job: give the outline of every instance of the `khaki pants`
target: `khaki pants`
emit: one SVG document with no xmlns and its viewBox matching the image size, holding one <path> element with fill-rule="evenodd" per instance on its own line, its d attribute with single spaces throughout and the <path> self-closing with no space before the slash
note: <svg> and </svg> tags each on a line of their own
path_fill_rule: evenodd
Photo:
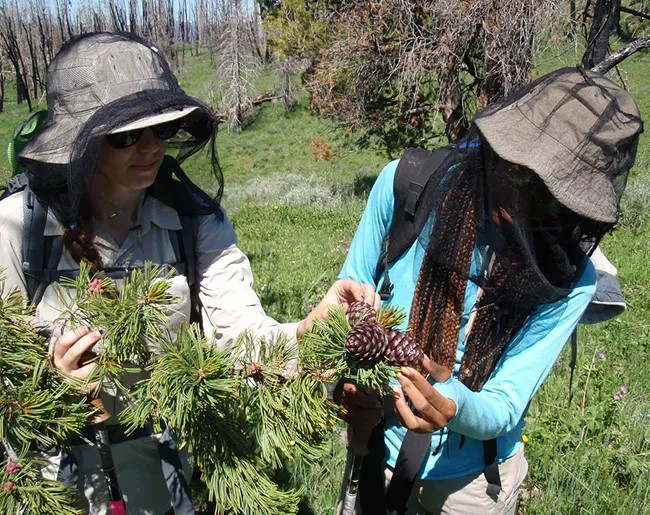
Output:
<svg viewBox="0 0 650 515">
<path fill-rule="evenodd" d="M 502 488 L 497 500 L 493 499 L 486 493 L 487 481 L 482 470 L 468 475 L 452 479 L 434 480 L 416 480 L 407 506 L 407 515 L 514 515 L 516 512 L 519 490 L 528 470 L 528 465 L 522 446 L 517 453 L 499 465 L 499 471 Z M 386 468 L 386 483 L 390 481 L 393 472 L 390 468 Z M 357 504 L 356 515 L 362 515 L 361 511 Z M 379 515 L 381 514 L 362 514 L 365 515 Z"/>
</svg>

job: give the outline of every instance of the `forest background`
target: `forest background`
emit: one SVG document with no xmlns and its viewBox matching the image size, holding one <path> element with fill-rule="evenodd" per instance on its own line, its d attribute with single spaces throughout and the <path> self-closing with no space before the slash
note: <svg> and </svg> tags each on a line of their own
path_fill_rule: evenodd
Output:
<svg viewBox="0 0 650 515">
<path fill-rule="evenodd" d="M 382 166 L 408 146 L 436 147 L 461 138 L 473 113 L 537 76 L 562 66 L 600 67 L 635 96 L 645 119 L 650 115 L 650 57 L 647 52 L 650 30 L 650 0 L 382 0 L 266 0 L 258 2 L 235 0 L 94 0 L 80 5 L 58 0 L 0 1 L 0 141 L 8 142 L 16 126 L 32 111 L 44 108 L 45 67 L 70 35 L 93 30 L 132 30 L 154 41 L 168 57 L 186 91 L 212 106 L 222 122 L 217 145 L 226 180 L 224 203 L 238 233 L 242 250 L 250 257 L 256 279 L 255 288 L 269 314 L 281 320 L 298 320 L 318 300 L 337 275 L 373 182 Z M 604 239 L 603 248 L 617 267 L 629 310 L 610 322 L 580 329 L 578 361 L 569 404 L 569 351 L 565 352 L 530 407 L 524 439 L 530 466 L 520 513 L 650 513 L 650 376 L 647 365 L 650 342 L 650 215 L 650 139 L 646 132 L 641 138 L 637 161 L 629 181 L 618 230 Z M 338 497 L 345 449 L 337 432 L 319 468 L 294 465 L 291 481 L 307 485 L 303 513 L 332 514 Z M 189 175 L 206 189 L 212 187 L 202 155 L 186 164 Z M 10 176 L 7 162 L 0 162 L 2 178 Z"/>
</svg>

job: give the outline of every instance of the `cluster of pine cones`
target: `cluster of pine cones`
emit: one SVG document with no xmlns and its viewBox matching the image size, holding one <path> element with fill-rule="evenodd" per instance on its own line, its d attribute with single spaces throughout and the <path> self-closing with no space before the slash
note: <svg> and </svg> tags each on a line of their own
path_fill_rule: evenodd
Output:
<svg viewBox="0 0 650 515">
<path fill-rule="evenodd" d="M 383 360 L 393 365 L 417 367 L 424 356 L 423 351 L 409 335 L 393 329 L 388 329 L 378 323 L 376 311 L 367 303 L 359 302 L 352 302 L 346 314 L 351 327 L 346 336 L 345 345 L 347 351 L 351 357 L 359 361 L 372 362 Z"/>
</svg>

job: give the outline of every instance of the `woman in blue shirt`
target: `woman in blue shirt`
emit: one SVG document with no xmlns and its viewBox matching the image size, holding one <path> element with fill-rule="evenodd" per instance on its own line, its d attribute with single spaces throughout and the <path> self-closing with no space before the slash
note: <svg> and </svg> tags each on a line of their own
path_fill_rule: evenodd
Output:
<svg viewBox="0 0 650 515">
<path fill-rule="evenodd" d="M 432 175 L 423 192 L 414 220 L 421 236 L 388 270 L 393 283 L 389 302 L 409 310 L 408 328 L 427 356 L 422 366 L 426 377 L 412 368 L 401 368 L 394 393 L 395 413 L 385 413 L 385 477 L 388 485 L 408 431 L 433 434 L 412 489 L 402 502 L 389 485 L 386 506 L 390 513 L 515 513 L 518 491 L 528 469 L 520 439 L 526 410 L 595 292 L 596 275 L 587 255 L 617 220 L 620 200 L 642 128 L 638 107 L 630 95 L 602 75 L 570 67 L 541 78 L 475 116 L 470 134 Z M 375 183 L 340 277 L 373 283 L 382 243 L 393 218 L 396 161 L 387 165 Z M 359 488 L 364 515 L 379 513 L 377 485 L 364 480 Z M 342 401 L 353 411 L 361 395 L 348 385 Z"/>
</svg>

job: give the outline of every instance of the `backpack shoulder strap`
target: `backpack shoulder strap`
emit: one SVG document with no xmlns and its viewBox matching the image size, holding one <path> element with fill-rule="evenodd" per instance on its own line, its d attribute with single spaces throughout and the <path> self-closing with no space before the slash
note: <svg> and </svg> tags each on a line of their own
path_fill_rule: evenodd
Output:
<svg viewBox="0 0 650 515">
<path fill-rule="evenodd" d="M 431 175 L 438 169 L 453 150 L 454 146 L 445 146 L 432 152 L 418 148 L 408 149 L 400 159 L 395 175 L 393 184 L 394 196 L 394 209 L 392 222 L 388 232 L 384 238 L 375 274 L 375 281 L 377 285 L 383 274 L 384 280 L 380 291 L 380 295 L 384 301 L 389 297 L 392 288 L 388 274 L 388 266 L 395 261 L 411 246 L 418 236 L 418 231 L 415 225 L 415 215 L 419 206 L 420 197 Z"/>
<path fill-rule="evenodd" d="M 55 271 L 62 253 L 61 238 L 57 236 L 45 237 L 45 228 L 47 219 L 48 207 L 37 199 L 27 184 L 23 190 L 23 208 L 22 265 L 26 281 L 29 299 L 36 305 L 40 302 L 46 286 L 52 281 L 46 271 L 54 269 Z"/>
</svg>

